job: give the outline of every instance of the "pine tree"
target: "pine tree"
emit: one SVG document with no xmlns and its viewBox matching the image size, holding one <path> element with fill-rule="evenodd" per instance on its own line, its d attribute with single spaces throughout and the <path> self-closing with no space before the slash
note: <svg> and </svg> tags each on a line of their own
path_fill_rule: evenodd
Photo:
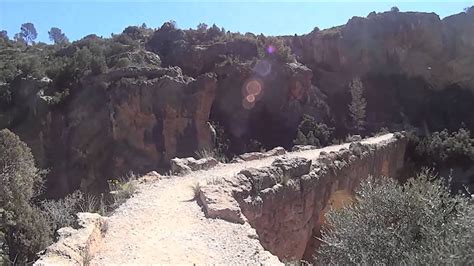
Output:
<svg viewBox="0 0 474 266">
<path fill-rule="evenodd" d="M 358 133 L 364 130 L 365 121 L 366 117 L 366 106 L 367 104 L 365 99 L 363 96 L 363 84 L 359 78 L 355 78 L 350 85 L 350 91 L 352 100 L 349 106 L 350 115 L 352 119 L 354 130 Z"/>
</svg>

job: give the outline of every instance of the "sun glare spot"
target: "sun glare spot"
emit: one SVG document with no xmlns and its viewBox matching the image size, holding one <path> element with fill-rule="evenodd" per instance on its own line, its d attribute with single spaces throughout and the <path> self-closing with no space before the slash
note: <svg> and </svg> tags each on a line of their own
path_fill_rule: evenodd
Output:
<svg viewBox="0 0 474 266">
<path fill-rule="evenodd" d="M 269 45 L 267 48 L 267 52 L 270 54 L 273 54 L 276 50 L 276 49 L 273 45 Z"/>
<path fill-rule="evenodd" d="M 257 95 L 261 93 L 262 89 L 262 88 L 259 81 L 255 80 L 251 80 L 253 81 L 248 82 L 246 86 L 246 90 L 249 95 Z"/>
</svg>

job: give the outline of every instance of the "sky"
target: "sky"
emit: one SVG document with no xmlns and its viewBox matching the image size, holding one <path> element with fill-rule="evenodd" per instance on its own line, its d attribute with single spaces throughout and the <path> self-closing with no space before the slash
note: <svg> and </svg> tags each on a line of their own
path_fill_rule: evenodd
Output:
<svg viewBox="0 0 474 266">
<path fill-rule="evenodd" d="M 441 18 L 462 12 L 465 7 L 474 6 L 474 0 L 466 1 L 374 1 L 367 0 L 363 2 L 355 1 L 281 1 L 277 0 L 269 1 L 179 1 L 156 1 L 148 0 L 136 1 L 112 0 L 92 1 L 70 0 L 29 1 L 15 0 L 0 0 L 0 30 L 6 30 L 11 39 L 19 30 L 22 23 L 31 22 L 35 25 L 38 33 L 38 41 L 49 42 L 48 31 L 51 27 L 59 27 L 72 40 L 76 40 L 93 33 L 101 36 L 108 37 L 113 33 L 120 33 L 127 26 L 146 23 L 148 27 L 157 28 L 167 21 L 172 20 L 176 21 L 178 27 L 183 29 L 194 28 L 201 22 L 211 25 L 214 23 L 230 31 L 243 33 L 248 32 L 267 35 L 285 35 L 304 34 L 310 32 L 316 26 L 322 29 L 344 24 L 353 16 L 366 16 L 372 11 L 381 12 L 389 10 L 393 6 L 397 6 L 402 11 L 436 12 Z"/>
</svg>

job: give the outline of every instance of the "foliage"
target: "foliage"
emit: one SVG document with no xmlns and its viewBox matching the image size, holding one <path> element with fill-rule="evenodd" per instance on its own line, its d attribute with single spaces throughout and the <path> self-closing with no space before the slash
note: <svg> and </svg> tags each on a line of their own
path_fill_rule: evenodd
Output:
<svg viewBox="0 0 474 266">
<path fill-rule="evenodd" d="M 319 147 L 326 146 L 330 143 L 331 138 L 334 128 L 329 128 L 326 124 L 322 123 L 317 123 L 314 117 L 308 115 L 304 115 L 298 127 L 297 131 L 297 135 L 293 143 L 296 145 L 311 145 Z"/>
<path fill-rule="evenodd" d="M 374 132 L 374 136 L 379 136 L 384 135 L 390 133 L 390 130 L 386 127 L 381 127 L 375 134 Z"/>
<path fill-rule="evenodd" d="M 21 30 L 19 34 L 19 37 L 27 43 L 33 43 L 33 42 L 37 37 L 37 32 L 35 27 L 33 23 L 25 23 L 21 25 Z"/>
<path fill-rule="evenodd" d="M 108 69 L 105 57 L 102 55 L 100 56 L 95 56 L 92 60 L 90 64 L 90 67 L 93 74 L 97 75 L 101 74 L 106 73 Z"/>
<path fill-rule="evenodd" d="M 393 12 L 399 12 L 400 11 L 398 7 L 396 6 L 392 6 L 394 7 L 391 7 L 390 11 Z"/>
<path fill-rule="evenodd" d="M 41 60 L 38 55 L 31 55 L 23 58 L 19 61 L 18 68 L 21 72 L 22 73 L 26 76 L 28 75 L 35 78 L 40 78 L 44 76 L 44 69 Z"/>
<path fill-rule="evenodd" d="M 194 184 L 190 186 L 191 189 L 193 193 L 193 200 L 198 200 L 200 196 L 201 188 L 201 186 L 199 182 L 195 182 Z"/>
<path fill-rule="evenodd" d="M 109 188 L 110 192 L 113 201 L 111 205 L 112 208 L 115 208 L 119 206 L 123 203 L 129 198 L 133 196 L 137 189 L 137 177 L 133 173 L 129 173 L 128 175 L 119 179 L 108 180 Z"/>
<path fill-rule="evenodd" d="M 229 151 L 230 147 L 230 140 L 228 135 L 223 126 L 218 123 L 212 123 L 211 125 L 215 132 L 215 137 L 214 142 L 215 146 L 214 153 L 216 157 L 213 158 L 215 158 L 221 162 L 227 162 L 229 157 L 230 157 Z"/>
<path fill-rule="evenodd" d="M 35 253 L 43 248 L 50 243 L 50 230 L 44 217 L 38 208 L 34 206 L 33 202 L 36 196 L 40 193 L 42 185 L 42 177 L 35 165 L 34 159 L 29 148 L 14 134 L 7 129 L 0 130 L 0 206 L 2 206 L 0 210 L 0 227 L 3 238 L 1 249 L 3 254 L 8 254 L 7 260 L 19 263 L 26 263 L 35 257 Z"/>
<path fill-rule="evenodd" d="M 471 165 L 474 161 L 474 138 L 471 138 L 470 131 L 462 128 L 461 127 L 458 131 L 450 133 L 446 129 L 440 132 L 435 132 L 421 140 L 416 147 L 416 152 L 418 156 L 426 161 L 431 161 L 438 165 L 445 164 L 449 166 L 456 165 Z"/>
<path fill-rule="evenodd" d="M 123 57 L 124 58 L 120 58 L 115 65 L 115 67 L 119 68 L 123 68 L 127 67 L 131 65 L 131 62 L 129 58 Z"/>
<path fill-rule="evenodd" d="M 247 150 L 251 152 L 256 152 L 256 151 L 260 152 L 264 152 L 265 150 L 265 149 L 262 143 L 259 141 L 255 139 L 250 139 L 247 146 Z"/>
<path fill-rule="evenodd" d="M 53 232 L 63 227 L 72 226 L 76 219 L 76 213 L 80 210 L 81 203 L 84 199 L 84 195 L 79 191 L 76 191 L 71 194 L 67 195 L 65 198 L 57 200 L 45 200 L 41 203 L 41 207 L 47 218 L 50 226 L 53 230 Z"/>
<path fill-rule="evenodd" d="M 260 58 L 273 58 L 282 62 L 295 62 L 295 57 L 290 47 L 285 43 L 283 39 L 276 37 L 264 37 L 259 39 L 259 45 L 258 50 Z"/>
<path fill-rule="evenodd" d="M 203 32 L 207 31 L 208 27 L 208 25 L 204 23 L 199 23 L 197 26 L 197 31 L 202 32 Z"/>
<path fill-rule="evenodd" d="M 1 30 L 0 33 L 0 38 L 7 39 L 8 41 L 9 37 L 8 39 L 8 34 L 6 30 Z"/>
<path fill-rule="evenodd" d="M 69 43 L 69 39 L 66 36 L 62 31 L 62 30 L 56 27 L 53 27 L 48 31 L 49 39 L 52 41 L 56 44 L 63 45 Z"/>
<path fill-rule="evenodd" d="M 350 115 L 352 119 L 353 125 L 355 132 L 359 133 L 364 130 L 365 121 L 366 117 L 366 106 L 367 104 L 365 99 L 363 96 L 363 84 L 359 78 L 355 78 L 350 84 L 351 102 L 349 106 Z"/>
<path fill-rule="evenodd" d="M 322 244 L 315 257 L 316 261 L 323 265 L 330 264 L 353 265 L 357 264 L 368 265 L 416 265 L 420 264 L 433 265 L 465 265 L 472 264 L 474 257 L 474 225 L 472 221 L 474 214 L 472 199 L 459 196 L 452 197 L 447 187 L 429 171 L 423 171 L 415 178 L 410 179 L 403 185 L 399 185 L 395 180 L 383 177 L 379 178 L 370 177 L 362 183 L 356 194 L 356 202 L 339 210 L 332 210 L 327 213 L 328 226 L 322 231 Z"/>
</svg>

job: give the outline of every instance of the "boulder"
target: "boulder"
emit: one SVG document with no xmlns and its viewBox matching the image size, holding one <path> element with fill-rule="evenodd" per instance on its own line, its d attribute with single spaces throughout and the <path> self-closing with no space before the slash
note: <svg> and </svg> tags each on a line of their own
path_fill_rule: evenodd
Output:
<svg viewBox="0 0 474 266">
<path fill-rule="evenodd" d="M 246 221 L 242 214 L 238 202 L 228 193 L 224 193 L 221 187 L 214 185 L 208 185 L 201 187 L 199 197 L 207 218 L 217 218 L 225 220 L 230 222 L 243 224 Z"/>
<path fill-rule="evenodd" d="M 206 170 L 214 167 L 220 163 L 214 158 L 210 157 L 206 158 L 202 158 L 197 160 L 192 157 L 187 157 L 189 158 L 175 158 L 171 160 L 171 172 L 174 174 L 182 175 L 190 173 L 192 171 L 202 170 Z"/>
<path fill-rule="evenodd" d="M 33 264 L 37 266 L 60 265 L 82 265 L 87 263 L 99 250 L 101 242 L 107 229 L 107 218 L 103 217 L 96 213 L 78 213 L 77 217 L 78 230 L 70 227 L 62 228 L 58 230 L 59 239 L 57 242 L 46 248 L 43 255 Z"/>
<path fill-rule="evenodd" d="M 272 165 L 282 170 L 284 175 L 289 176 L 292 178 L 296 178 L 309 173 L 311 168 L 312 161 L 302 157 L 297 157 L 295 158 L 281 158 L 275 159 Z"/>
</svg>

